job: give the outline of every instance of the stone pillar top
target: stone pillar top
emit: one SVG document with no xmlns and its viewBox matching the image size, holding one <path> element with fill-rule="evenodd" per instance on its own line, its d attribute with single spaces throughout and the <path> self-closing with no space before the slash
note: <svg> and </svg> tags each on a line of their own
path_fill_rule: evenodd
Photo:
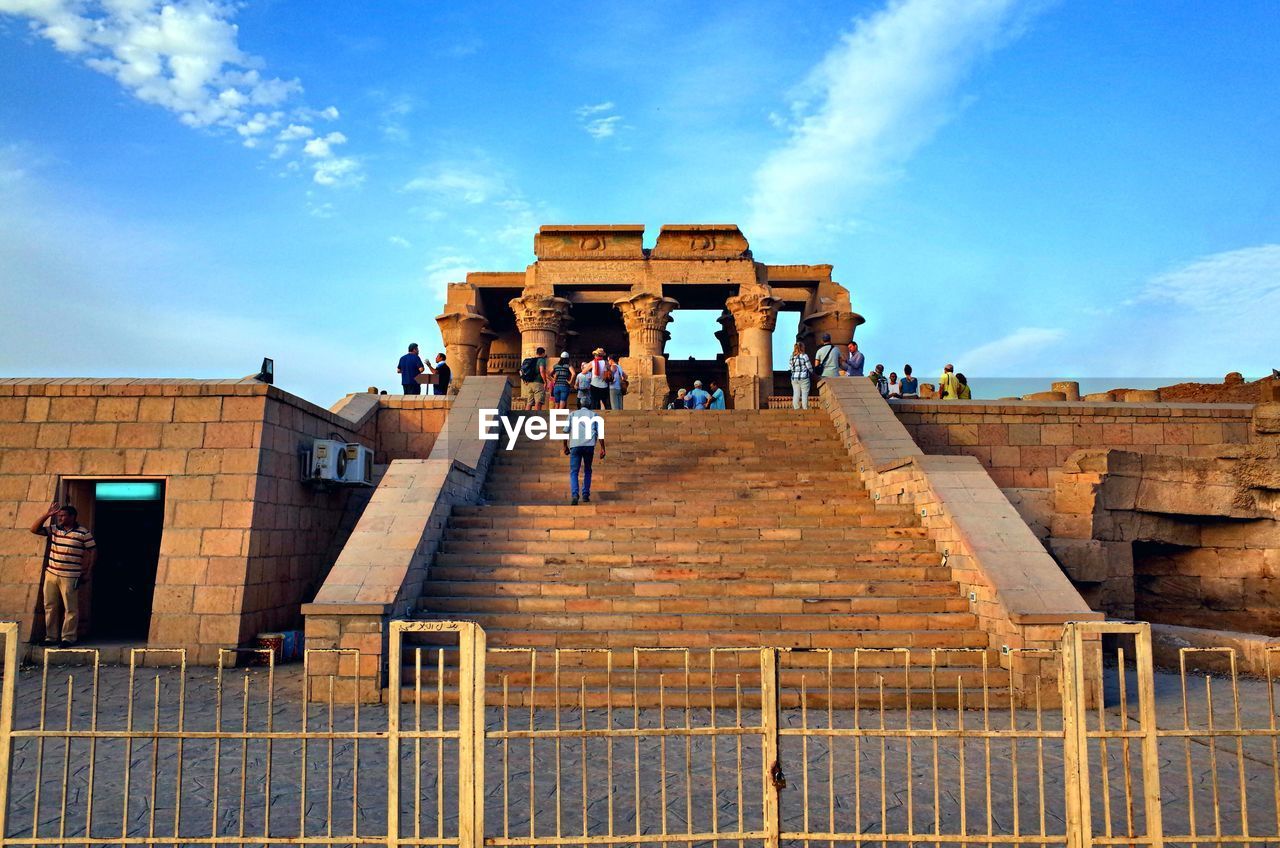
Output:
<svg viewBox="0 0 1280 848">
<path fill-rule="evenodd" d="M 537 330 L 544 330 L 559 334 L 568 316 L 570 303 L 567 299 L 545 294 L 527 293 L 519 297 L 511 299 L 509 304 L 513 311 L 518 330 L 522 333 Z"/>
<path fill-rule="evenodd" d="M 663 329 L 670 320 L 670 313 L 679 307 L 679 302 L 673 298 L 649 291 L 638 291 L 628 296 L 614 300 L 613 304 L 622 314 L 624 321 L 629 328 L 633 325 Z"/>
<path fill-rule="evenodd" d="M 765 291 L 744 293 L 726 299 L 726 309 L 732 314 L 735 324 L 740 331 L 744 329 L 761 329 L 772 332 L 776 325 L 778 308 L 783 301 Z"/>
<path fill-rule="evenodd" d="M 646 259 L 643 244 L 644 225 L 543 225 L 535 236 L 534 251 L 539 260 L 581 260 Z"/>
<path fill-rule="evenodd" d="M 669 224 L 661 227 L 651 259 L 731 259 L 750 258 L 751 254 L 747 240 L 736 224 Z"/>
</svg>

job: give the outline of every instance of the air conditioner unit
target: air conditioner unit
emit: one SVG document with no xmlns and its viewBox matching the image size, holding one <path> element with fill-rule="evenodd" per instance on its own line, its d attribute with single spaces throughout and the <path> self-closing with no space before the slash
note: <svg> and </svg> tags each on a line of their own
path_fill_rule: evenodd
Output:
<svg viewBox="0 0 1280 848">
<path fill-rule="evenodd" d="M 342 482 L 346 471 L 347 458 L 346 453 L 346 444 L 338 440 L 316 439 L 313 443 L 308 478 L 313 481 Z"/>
<path fill-rule="evenodd" d="M 373 486 L 373 452 L 366 446 L 356 443 L 349 443 L 344 446 L 343 453 L 345 459 L 341 481 L 347 485 L 364 486 Z"/>
</svg>

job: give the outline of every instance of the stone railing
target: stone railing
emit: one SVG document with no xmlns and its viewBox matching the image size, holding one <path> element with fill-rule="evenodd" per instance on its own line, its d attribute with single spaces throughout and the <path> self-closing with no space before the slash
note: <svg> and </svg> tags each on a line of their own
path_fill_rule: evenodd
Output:
<svg viewBox="0 0 1280 848">
<path fill-rule="evenodd" d="M 381 696 L 383 659 L 386 653 L 387 621 L 409 615 L 417 601 L 453 506 L 477 502 L 497 443 L 478 439 L 480 409 L 508 411 L 511 390 L 505 377 L 467 377 L 450 406 L 447 421 L 428 458 L 392 460 L 364 512 L 312 603 L 304 605 L 306 648 L 351 650 L 351 655 L 316 655 L 310 665 L 309 691 L 318 696 L 327 696 L 327 676 L 335 674 L 337 696 L 348 699 L 355 691 L 363 701 L 377 701 Z"/>
<path fill-rule="evenodd" d="M 518 371 L 520 363 L 520 357 L 516 354 L 494 354 L 490 353 L 487 362 L 487 370 L 490 375 L 514 373 Z"/>
<path fill-rule="evenodd" d="M 767 398 L 766 408 L 771 409 L 791 409 L 793 404 L 793 398 L 789 395 L 772 395 Z M 811 395 L 808 400 L 808 409 L 816 409 L 821 408 L 821 404 L 819 400 L 816 396 Z"/>
<path fill-rule="evenodd" d="M 877 502 L 912 504 L 954 578 L 969 597 L 980 626 L 990 637 L 989 647 L 1009 656 L 1008 649 L 1049 650 L 1059 645 L 1066 621 L 1102 619 L 1090 609 L 979 462 L 968 456 L 925 456 L 870 381 L 835 379 L 823 381 L 819 398 L 842 436 L 858 472 Z M 1057 658 L 1020 654 L 1009 659 L 1017 687 L 1028 686 L 1035 677 L 1054 677 L 1057 673 Z"/>
</svg>

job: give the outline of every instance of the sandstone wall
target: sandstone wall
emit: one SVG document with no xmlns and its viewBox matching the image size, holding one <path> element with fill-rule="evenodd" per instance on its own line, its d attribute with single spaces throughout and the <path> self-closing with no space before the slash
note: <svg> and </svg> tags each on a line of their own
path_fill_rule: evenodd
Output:
<svg viewBox="0 0 1280 848">
<path fill-rule="evenodd" d="M 982 401 L 962 402 L 895 400 L 890 402 L 899 420 L 926 454 L 970 455 L 978 459 L 1001 488 L 1047 488 L 1055 484 L 1058 467 L 1078 449 L 1109 447 L 1174 456 L 1208 456 L 1215 444 L 1249 444 L 1251 437 L 1251 405 L 1152 404 Z"/>
<path fill-rule="evenodd" d="M 0 616 L 20 621 L 22 639 L 33 638 L 44 542 L 27 528 L 57 494 L 60 479 L 138 477 L 161 480 L 165 487 L 165 513 L 148 641 L 150 647 L 188 646 L 192 662 L 216 662 L 217 649 L 247 643 L 260 631 L 300 626 L 299 606 L 313 596 L 368 499 L 368 490 L 317 491 L 300 483 L 299 452 L 315 438 L 330 436 L 371 446 L 384 439 L 383 457 L 427 457 L 447 408 L 447 400 L 354 394 L 327 410 L 254 380 L 0 380 Z"/>
<path fill-rule="evenodd" d="M 451 401 L 447 397 L 382 395 L 378 397 L 379 409 L 376 419 L 376 447 L 375 462 L 384 465 L 396 459 L 421 459 L 429 456 L 438 434 L 443 428 Z"/>
</svg>

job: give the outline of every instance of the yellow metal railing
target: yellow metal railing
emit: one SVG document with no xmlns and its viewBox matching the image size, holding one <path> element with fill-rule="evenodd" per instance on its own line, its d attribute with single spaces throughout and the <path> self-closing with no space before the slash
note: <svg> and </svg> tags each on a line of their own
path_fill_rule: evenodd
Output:
<svg viewBox="0 0 1280 848">
<path fill-rule="evenodd" d="M 918 845 L 1055 846 L 1280 846 L 1280 736 L 1275 689 L 1280 649 L 1266 654 L 1266 680 L 1240 676 L 1231 650 L 1185 649 L 1177 673 L 1155 673 L 1147 625 L 1093 622 L 1069 625 L 1058 650 L 689 648 L 578 649 L 487 647 L 484 630 L 469 622 L 392 622 L 385 708 L 359 704 L 361 657 L 353 651 L 308 651 L 302 670 L 276 668 L 269 652 L 223 651 L 215 669 L 191 667 L 184 651 L 134 650 L 127 668 L 103 667 L 93 649 L 47 650 L 37 668 L 19 671 L 16 625 L 0 624 L 5 653 L 0 698 L 0 845 L 222 845 L 553 846 L 666 845 L 755 846 Z M 1025 662 L 1056 667 L 1057 676 L 1016 692 Z M 1193 671 L 1208 662 L 1219 670 L 1208 677 Z"/>
</svg>

